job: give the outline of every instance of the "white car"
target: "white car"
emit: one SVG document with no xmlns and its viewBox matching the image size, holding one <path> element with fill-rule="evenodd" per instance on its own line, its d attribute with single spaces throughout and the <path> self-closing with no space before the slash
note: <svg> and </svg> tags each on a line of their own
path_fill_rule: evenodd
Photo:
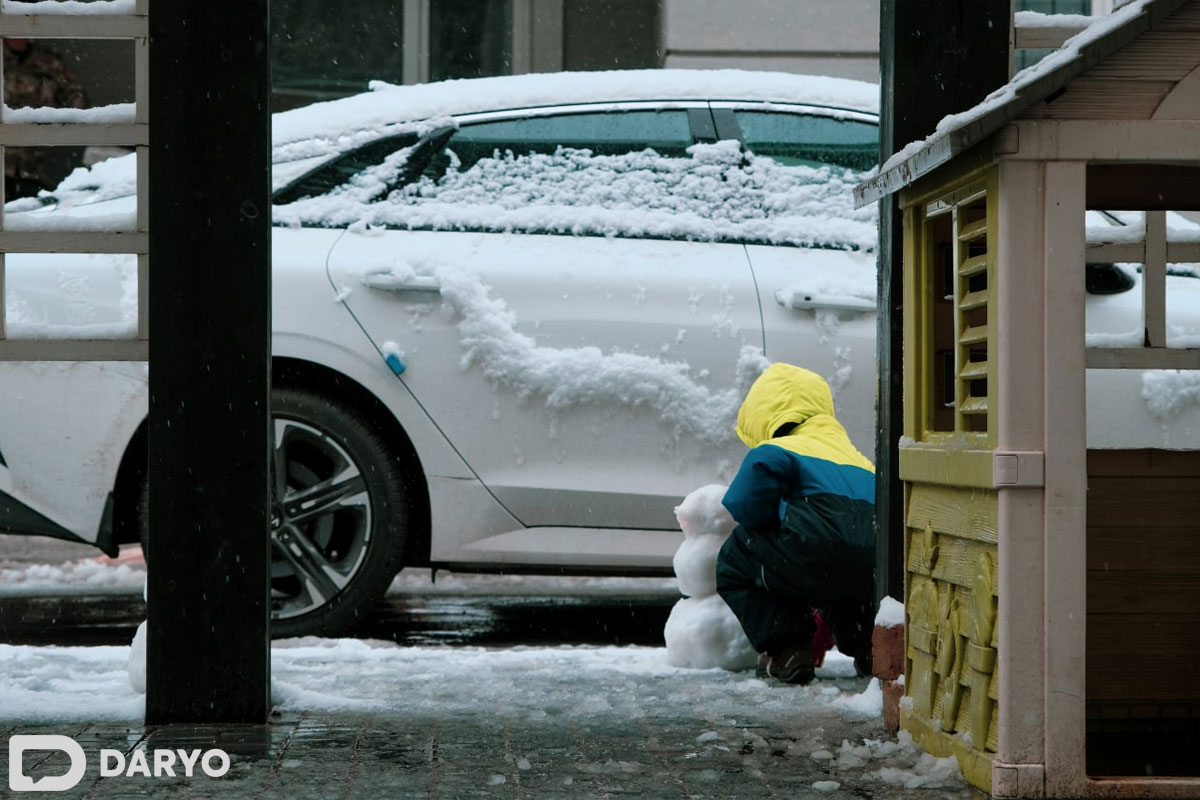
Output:
<svg viewBox="0 0 1200 800">
<path fill-rule="evenodd" d="M 275 445 L 288 468 L 283 518 L 272 535 L 275 635 L 337 631 L 378 599 L 399 567 L 667 575 L 681 538 L 672 509 L 693 488 L 730 478 L 745 450 L 734 434 L 735 414 L 747 386 L 770 359 L 804 364 L 830 379 L 842 418 L 860 450 L 873 451 L 875 211 L 854 211 L 849 190 L 877 160 L 877 86 L 858 82 L 772 73 L 667 70 L 502 77 L 413 87 L 376 86 L 366 94 L 286 112 L 274 119 L 273 350 Z M 146 364 L 106 363 L 0 363 L 0 529 L 93 543 L 107 553 L 144 535 Z M 119 256 L 10 255 L 7 260 L 7 336 L 14 338 L 135 336 L 137 290 L 135 260 Z M 8 204 L 6 226 L 57 229 L 133 224 L 135 167 L 132 155 L 77 171 L 50 195 Z"/>
<path fill-rule="evenodd" d="M 853 210 L 850 189 L 877 160 L 877 86 L 857 82 L 771 73 L 666 70 L 515 76 L 376 90 L 276 115 L 274 123 L 273 351 L 275 446 L 288 478 L 272 548 L 273 633 L 336 632 L 375 602 L 401 565 L 467 570 L 668 574 L 681 537 L 672 509 L 689 491 L 730 478 L 745 451 L 734 435 L 734 416 L 748 385 L 769 360 L 802 364 L 830 379 L 841 419 L 864 454 L 874 451 L 876 226 L 873 209 Z M 0 363 L 0 530 L 92 543 L 107 553 L 145 536 L 147 369 L 143 363 Z M 136 336 L 136 265 L 130 256 L 8 255 L 5 328 L 11 338 Z M 48 196 L 8 204 L 5 226 L 57 230 L 133 225 L 135 164 L 128 156 L 75 172 Z M 1088 407 L 1114 413 L 1106 446 L 1177 446 L 1200 414 L 1184 414 L 1187 430 L 1163 422 L 1164 409 L 1140 401 L 1140 374 L 1097 372 Z M 1128 266 L 1089 268 L 1089 342 L 1121 342 L 1140 326 L 1140 275 Z M 1172 330 L 1194 335 L 1198 280 L 1171 277 Z M 1089 224 L 1119 226 L 1136 220 L 1093 213 Z M 1190 384 L 1166 397 L 1196 395 Z"/>
</svg>

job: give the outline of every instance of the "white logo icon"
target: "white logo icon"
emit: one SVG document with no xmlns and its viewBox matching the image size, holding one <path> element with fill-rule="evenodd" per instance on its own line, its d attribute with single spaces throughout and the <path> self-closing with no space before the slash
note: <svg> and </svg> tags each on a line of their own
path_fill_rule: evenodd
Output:
<svg viewBox="0 0 1200 800">
<path fill-rule="evenodd" d="M 9 741 L 9 787 L 11 791 L 18 792 L 38 791 L 45 792 L 66 791 L 76 786 L 82 779 L 86 770 L 86 757 L 82 747 L 70 737 L 61 735 L 13 735 Z M 63 775 L 41 777 L 37 781 L 23 773 L 23 755 L 26 750 L 57 750 L 67 753 L 71 760 L 70 769 Z"/>
</svg>

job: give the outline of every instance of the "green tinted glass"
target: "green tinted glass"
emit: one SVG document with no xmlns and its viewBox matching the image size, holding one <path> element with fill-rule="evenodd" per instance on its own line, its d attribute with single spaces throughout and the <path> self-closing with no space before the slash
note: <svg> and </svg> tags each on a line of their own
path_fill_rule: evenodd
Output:
<svg viewBox="0 0 1200 800">
<path fill-rule="evenodd" d="M 557 147 L 591 150 L 595 155 L 616 155 L 651 148 L 661 155 L 682 157 L 692 142 L 686 110 L 648 111 L 599 112 L 516 119 L 463 125 L 453 136 L 447 146 L 461 161 L 461 169 L 466 170 L 480 159 L 492 156 L 495 151 L 524 155 L 532 152 L 552 154 Z"/>
<path fill-rule="evenodd" d="M 749 111 L 735 111 L 746 147 L 756 155 L 769 157 L 781 164 L 814 166 L 831 165 L 860 170 L 869 169 L 878 162 L 878 127 L 870 123 L 854 120 L 844 120 L 828 117 L 788 113 Z"/>
</svg>

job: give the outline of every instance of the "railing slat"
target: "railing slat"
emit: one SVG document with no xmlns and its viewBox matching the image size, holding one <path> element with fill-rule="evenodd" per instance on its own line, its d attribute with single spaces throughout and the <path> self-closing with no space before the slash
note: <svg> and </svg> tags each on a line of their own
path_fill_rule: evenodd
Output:
<svg viewBox="0 0 1200 800">
<path fill-rule="evenodd" d="M 129 39 L 148 36 L 148 20 L 147 16 L 98 14 L 73 16 L 57 14 L 25 15 L 10 14 L 0 14 L 0 37 L 33 38 L 110 39 Z"/>
<path fill-rule="evenodd" d="M 63 339 L 0 339 L 0 362 L 8 361 L 148 361 L 148 341 L 136 339 L 120 340 Z"/>
</svg>

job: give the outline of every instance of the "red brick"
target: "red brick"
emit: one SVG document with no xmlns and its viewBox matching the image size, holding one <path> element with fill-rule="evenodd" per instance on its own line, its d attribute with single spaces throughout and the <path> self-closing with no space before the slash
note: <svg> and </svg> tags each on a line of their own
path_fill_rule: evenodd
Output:
<svg viewBox="0 0 1200 800">
<path fill-rule="evenodd" d="M 882 682 L 883 694 L 883 711 L 884 727 L 887 732 L 893 734 L 899 730 L 900 722 L 899 718 L 900 700 L 904 695 L 905 686 L 896 680 L 886 680 Z"/>
<path fill-rule="evenodd" d="M 905 672 L 905 643 L 903 626 L 885 627 L 877 625 L 874 630 L 872 639 L 873 661 L 873 675 L 883 680 L 894 680 Z"/>
</svg>

